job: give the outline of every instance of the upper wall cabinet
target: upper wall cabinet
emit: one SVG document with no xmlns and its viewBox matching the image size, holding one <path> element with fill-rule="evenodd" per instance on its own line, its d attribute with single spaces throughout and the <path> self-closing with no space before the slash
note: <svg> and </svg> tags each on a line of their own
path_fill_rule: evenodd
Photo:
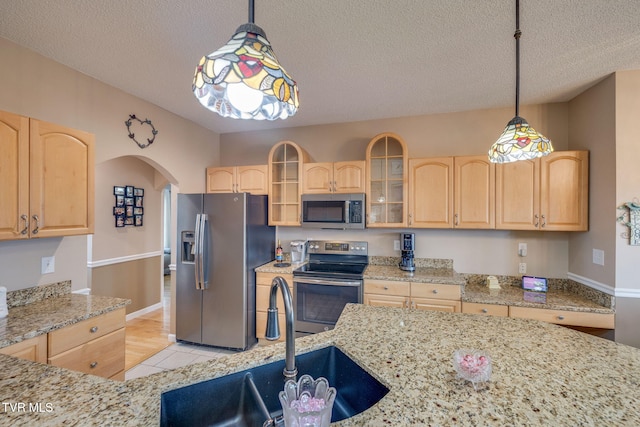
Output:
<svg viewBox="0 0 640 427">
<path fill-rule="evenodd" d="M 324 193 L 365 193 L 365 160 L 362 161 L 347 161 L 331 163 L 304 163 L 303 194 Z"/>
<path fill-rule="evenodd" d="M 479 156 L 463 156 L 454 158 L 454 217 L 453 224 L 454 228 L 481 229 L 488 229 L 495 228 L 495 164 L 491 163 L 486 155 Z"/>
<path fill-rule="evenodd" d="M 215 167 L 206 168 L 206 183 L 207 193 L 221 193 L 246 192 L 257 195 L 264 195 L 268 194 L 268 165 L 255 165 L 251 166 Z"/>
<path fill-rule="evenodd" d="M 409 159 L 409 226 L 419 228 L 466 228 L 473 229 L 494 228 L 495 178 L 495 169 L 485 156 L 464 156 L 460 157 L 449 157 Z"/>
<path fill-rule="evenodd" d="M 368 145 L 366 154 L 367 168 L 367 185 L 366 192 L 367 214 L 367 227 L 401 227 L 407 225 L 407 208 L 406 204 L 408 192 L 407 179 L 407 148 L 403 140 L 397 135 L 390 133 L 383 133 L 373 138 Z"/>
<path fill-rule="evenodd" d="M 496 172 L 496 186 L 497 190 L 496 205 L 496 228 L 518 230 L 583 231 L 588 230 L 588 167 L 589 153 L 585 151 L 559 151 L 538 159 L 497 165 Z"/>
<path fill-rule="evenodd" d="M 20 239 L 89 234 L 94 231 L 94 135 L 85 132 L 0 111 L 0 177 L 4 185 L 0 193 L 0 240 Z"/>
<path fill-rule="evenodd" d="M 306 154 L 298 145 L 291 141 L 281 141 L 273 146 L 269 154 L 269 225 L 300 225 L 300 197 L 302 188 L 303 165 L 306 159 Z"/>
<path fill-rule="evenodd" d="M 453 157 L 409 159 L 409 205 L 408 226 L 418 228 L 453 228 L 453 199 L 454 161 Z"/>
</svg>

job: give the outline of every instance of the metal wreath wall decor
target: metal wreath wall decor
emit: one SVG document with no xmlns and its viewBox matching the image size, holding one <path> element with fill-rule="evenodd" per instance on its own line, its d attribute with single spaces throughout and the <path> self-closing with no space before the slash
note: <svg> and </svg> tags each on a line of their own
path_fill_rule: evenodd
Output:
<svg viewBox="0 0 640 427">
<path fill-rule="evenodd" d="M 142 149 L 146 148 L 153 143 L 158 132 L 153 125 L 149 119 L 141 120 L 137 118 L 135 114 L 131 114 L 125 124 L 127 128 L 128 132 L 128 136 Z M 138 122 L 140 126 L 147 125 L 151 127 L 151 138 L 146 138 L 147 143 L 142 143 L 137 140 L 135 134 L 132 130 L 132 125 L 134 120 Z"/>
</svg>

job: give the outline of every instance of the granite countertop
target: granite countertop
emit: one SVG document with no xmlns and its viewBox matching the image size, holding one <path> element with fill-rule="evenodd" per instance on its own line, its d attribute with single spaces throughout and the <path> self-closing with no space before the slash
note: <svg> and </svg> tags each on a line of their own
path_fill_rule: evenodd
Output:
<svg viewBox="0 0 640 427">
<path fill-rule="evenodd" d="M 0 348 L 8 346 L 90 318 L 125 306 L 131 301 L 124 299 L 92 295 L 70 294 L 55 296 L 20 306 L 16 306 L 9 309 L 9 313 L 7 317 L 0 319 Z"/>
<path fill-rule="evenodd" d="M 336 424 L 342 426 L 394 425 L 519 425 L 640 425 L 640 350 L 552 324 L 531 320 L 348 304 L 334 330 L 296 339 L 297 354 L 334 344 L 389 388 L 389 393 L 369 410 Z M 16 411 L 0 408 L 0 424 L 23 425 L 111 425 L 126 426 L 159 425 L 161 392 L 285 358 L 285 344 L 279 343 L 121 383 L 45 365 L 22 361 L 0 355 L 0 398 L 5 404 L 22 402 L 42 404 L 43 411 Z M 490 381 L 479 386 L 476 392 L 470 383 L 457 378 L 452 363 L 452 353 L 459 348 L 475 348 L 487 351 L 493 359 L 493 373 Z"/>
</svg>

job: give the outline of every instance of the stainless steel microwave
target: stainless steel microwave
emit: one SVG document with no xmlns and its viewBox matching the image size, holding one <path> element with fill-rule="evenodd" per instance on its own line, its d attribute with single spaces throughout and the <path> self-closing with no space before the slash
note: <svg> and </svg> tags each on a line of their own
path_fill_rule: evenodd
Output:
<svg viewBox="0 0 640 427">
<path fill-rule="evenodd" d="M 365 229 L 365 193 L 352 193 L 350 194 L 302 194 L 302 214 L 301 223 L 303 227 L 331 229 Z"/>
</svg>

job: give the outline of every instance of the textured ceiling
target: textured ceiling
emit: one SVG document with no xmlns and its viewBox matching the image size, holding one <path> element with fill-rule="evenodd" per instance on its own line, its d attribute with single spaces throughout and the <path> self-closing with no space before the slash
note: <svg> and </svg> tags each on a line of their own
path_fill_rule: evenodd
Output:
<svg viewBox="0 0 640 427">
<path fill-rule="evenodd" d="M 238 26 L 248 21 L 248 0 L 55 0 L 0 0 L 0 36 L 220 133 L 374 119 L 513 106 L 515 73 L 515 0 L 255 0 L 255 23 L 264 29 L 281 63 L 299 84 L 301 108 L 295 116 L 284 121 L 260 122 L 223 119 L 203 108 L 191 92 L 192 75 L 199 58 L 226 43 Z M 640 0 L 522 0 L 520 5 L 521 49 L 521 104 L 567 101 L 615 70 L 640 69 Z"/>
</svg>

